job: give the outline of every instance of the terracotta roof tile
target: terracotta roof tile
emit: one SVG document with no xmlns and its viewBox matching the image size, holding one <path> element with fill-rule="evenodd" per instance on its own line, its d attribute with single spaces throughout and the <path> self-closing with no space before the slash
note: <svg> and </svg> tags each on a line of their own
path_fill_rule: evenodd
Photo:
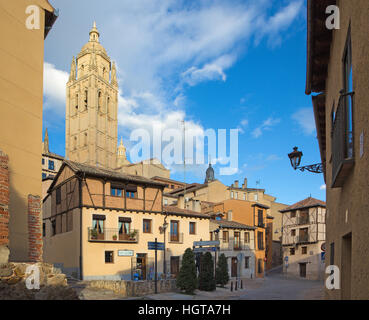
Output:
<svg viewBox="0 0 369 320">
<path fill-rule="evenodd" d="M 310 197 L 289 206 L 282 210 L 280 210 L 280 212 L 284 212 L 291 211 L 304 208 L 316 207 L 317 206 L 326 207 L 326 203 L 323 201 Z"/>
</svg>

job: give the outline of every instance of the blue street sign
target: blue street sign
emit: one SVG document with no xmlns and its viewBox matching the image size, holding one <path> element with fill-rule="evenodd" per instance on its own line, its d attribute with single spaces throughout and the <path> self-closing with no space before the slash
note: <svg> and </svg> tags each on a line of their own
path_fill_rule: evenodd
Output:
<svg viewBox="0 0 369 320">
<path fill-rule="evenodd" d="M 321 252 L 321 260 L 324 261 L 325 259 L 325 252 Z"/>
<path fill-rule="evenodd" d="M 158 243 L 152 242 L 148 242 L 148 249 L 151 250 L 164 250 L 164 243 L 162 242 L 156 242 Z"/>
<path fill-rule="evenodd" d="M 284 260 L 285 260 L 287 263 L 289 259 L 287 255 Z"/>
</svg>

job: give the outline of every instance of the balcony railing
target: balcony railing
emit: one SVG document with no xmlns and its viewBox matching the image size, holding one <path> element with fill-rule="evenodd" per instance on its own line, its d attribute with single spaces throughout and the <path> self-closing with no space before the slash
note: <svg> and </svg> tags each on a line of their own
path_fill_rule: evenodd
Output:
<svg viewBox="0 0 369 320">
<path fill-rule="evenodd" d="M 304 243 L 309 242 L 309 234 L 302 234 L 298 236 L 297 239 L 297 243 Z"/>
<path fill-rule="evenodd" d="M 251 243 L 245 243 L 243 239 L 236 240 L 232 238 L 229 239 L 224 241 L 222 240 L 224 239 L 219 239 L 220 241 L 220 245 L 219 247 L 220 251 L 234 251 L 247 250 L 251 248 Z"/>
<path fill-rule="evenodd" d="M 88 228 L 88 241 L 94 242 L 111 242 L 132 243 L 137 243 L 138 241 L 138 234 L 139 236 L 138 230 L 131 230 L 130 234 L 119 233 L 119 229 L 117 228 L 104 228 L 104 232 L 98 232 L 98 230 L 93 228 Z"/>
<path fill-rule="evenodd" d="M 169 232 L 168 235 L 168 242 L 171 243 L 177 243 L 182 244 L 183 242 L 183 233 L 173 233 Z"/>
<path fill-rule="evenodd" d="M 351 93 L 341 94 L 338 105 L 332 129 L 332 188 L 342 187 L 348 175 L 350 170 L 354 164 L 354 143 L 352 118 L 353 98 L 354 93 L 352 91 Z"/>
<path fill-rule="evenodd" d="M 297 221 L 297 223 L 298 225 L 309 224 L 310 221 L 309 216 L 301 216 L 303 217 L 299 217 Z"/>
</svg>

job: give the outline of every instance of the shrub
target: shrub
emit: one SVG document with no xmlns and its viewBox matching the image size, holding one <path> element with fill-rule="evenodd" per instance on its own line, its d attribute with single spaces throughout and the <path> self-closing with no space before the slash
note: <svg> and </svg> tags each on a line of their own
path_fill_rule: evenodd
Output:
<svg viewBox="0 0 369 320">
<path fill-rule="evenodd" d="M 197 275 L 195 261 L 195 256 L 193 252 L 190 248 L 187 248 L 183 256 L 182 262 L 179 274 L 178 275 L 176 283 L 177 287 L 184 291 L 188 294 L 193 294 L 194 291 L 197 287 Z"/>
</svg>

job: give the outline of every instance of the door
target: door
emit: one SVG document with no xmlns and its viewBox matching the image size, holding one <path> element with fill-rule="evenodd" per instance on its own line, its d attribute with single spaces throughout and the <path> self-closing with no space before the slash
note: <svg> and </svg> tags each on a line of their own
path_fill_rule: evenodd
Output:
<svg viewBox="0 0 369 320">
<path fill-rule="evenodd" d="M 147 262 L 147 258 L 146 254 L 137 254 L 137 259 L 136 268 L 139 273 L 139 276 L 140 280 L 146 280 L 146 276 L 147 272 L 146 270 Z"/>
<path fill-rule="evenodd" d="M 300 277 L 305 278 L 306 278 L 306 268 L 307 264 L 305 263 L 299 263 L 300 269 Z"/>
<path fill-rule="evenodd" d="M 237 257 L 232 257 L 231 264 L 231 277 L 237 277 L 238 262 Z"/>
<path fill-rule="evenodd" d="M 170 239 L 171 241 L 178 242 L 179 240 L 179 230 L 178 226 L 179 222 L 177 221 L 171 221 L 170 226 Z"/>
<path fill-rule="evenodd" d="M 171 274 L 176 278 L 179 273 L 179 256 L 172 256 L 170 261 L 171 265 Z"/>
<path fill-rule="evenodd" d="M 342 258 L 341 281 L 341 289 L 342 289 L 341 293 L 342 297 L 340 297 L 344 300 L 350 300 L 351 298 L 351 270 L 352 248 L 352 237 L 351 233 L 342 238 Z"/>
</svg>

